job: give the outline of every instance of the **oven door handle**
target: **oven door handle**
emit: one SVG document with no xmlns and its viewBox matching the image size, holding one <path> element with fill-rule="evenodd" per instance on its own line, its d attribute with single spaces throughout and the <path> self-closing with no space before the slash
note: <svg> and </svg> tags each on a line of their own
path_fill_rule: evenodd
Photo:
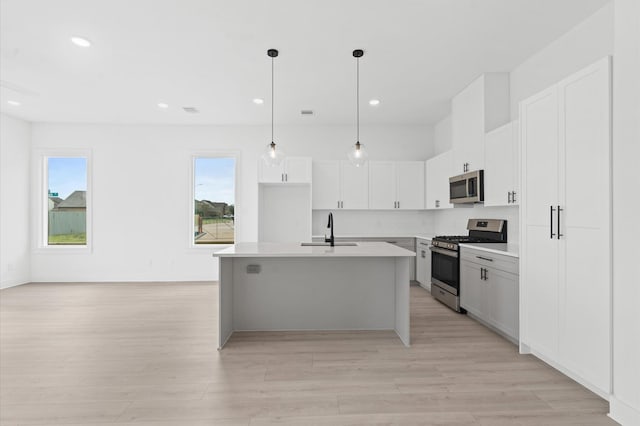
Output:
<svg viewBox="0 0 640 426">
<path fill-rule="evenodd" d="M 436 253 L 455 258 L 458 258 L 458 252 L 453 251 L 449 250 L 442 249 L 435 247 L 429 247 L 430 250 Z"/>
</svg>

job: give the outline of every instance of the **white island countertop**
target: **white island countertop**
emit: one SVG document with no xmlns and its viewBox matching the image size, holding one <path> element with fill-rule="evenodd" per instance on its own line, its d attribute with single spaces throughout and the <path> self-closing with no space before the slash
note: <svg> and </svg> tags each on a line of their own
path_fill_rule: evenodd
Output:
<svg viewBox="0 0 640 426">
<path fill-rule="evenodd" d="M 254 258 L 258 257 L 271 258 L 312 257 L 414 257 L 417 255 L 413 252 L 385 242 L 358 242 L 353 246 L 302 246 L 300 242 L 282 243 L 248 242 L 246 243 L 238 243 L 217 252 L 213 253 L 213 257 L 230 257 L 245 258 L 249 257 Z"/>
<path fill-rule="evenodd" d="M 519 247 L 517 244 L 509 243 L 465 243 L 460 245 L 460 247 L 468 248 L 473 249 L 485 251 L 491 253 L 513 257 L 519 258 Z"/>
</svg>

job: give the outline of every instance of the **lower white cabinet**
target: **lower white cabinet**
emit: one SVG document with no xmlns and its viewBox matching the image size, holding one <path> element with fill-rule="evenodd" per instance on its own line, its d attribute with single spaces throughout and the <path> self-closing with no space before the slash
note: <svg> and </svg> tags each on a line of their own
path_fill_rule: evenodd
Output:
<svg viewBox="0 0 640 426">
<path fill-rule="evenodd" d="M 519 292 L 518 259 L 514 257 L 495 254 L 484 251 L 461 247 L 460 278 L 460 296 L 461 306 L 474 317 L 507 337 L 516 344 L 519 338 Z"/>
<path fill-rule="evenodd" d="M 416 253 L 416 266 L 415 279 L 420 285 L 422 287 L 430 291 L 431 287 L 431 252 L 429 248 L 432 240 L 421 238 L 416 238 L 416 245 L 415 249 Z"/>
</svg>

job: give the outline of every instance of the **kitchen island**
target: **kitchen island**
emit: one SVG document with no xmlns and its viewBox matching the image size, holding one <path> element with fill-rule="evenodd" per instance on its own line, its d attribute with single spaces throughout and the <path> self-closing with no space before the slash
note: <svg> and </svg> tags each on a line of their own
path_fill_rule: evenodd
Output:
<svg viewBox="0 0 640 426">
<path fill-rule="evenodd" d="M 322 246 L 303 246 L 299 243 L 240 243 L 212 254 L 219 259 L 219 324 L 218 347 L 222 349 L 234 331 L 340 330 L 394 330 L 406 346 L 410 345 L 409 296 L 409 258 L 416 256 L 414 252 L 383 242 L 363 242 L 350 245 Z"/>
</svg>

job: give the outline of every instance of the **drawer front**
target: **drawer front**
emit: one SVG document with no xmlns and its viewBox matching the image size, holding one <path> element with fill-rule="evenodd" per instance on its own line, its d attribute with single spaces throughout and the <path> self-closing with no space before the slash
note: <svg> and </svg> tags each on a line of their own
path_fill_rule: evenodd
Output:
<svg viewBox="0 0 640 426">
<path fill-rule="evenodd" d="M 518 258 L 496 254 L 480 250 L 470 249 L 462 246 L 460 253 L 461 259 L 469 261 L 487 267 L 518 275 L 519 275 L 519 262 Z"/>
</svg>

